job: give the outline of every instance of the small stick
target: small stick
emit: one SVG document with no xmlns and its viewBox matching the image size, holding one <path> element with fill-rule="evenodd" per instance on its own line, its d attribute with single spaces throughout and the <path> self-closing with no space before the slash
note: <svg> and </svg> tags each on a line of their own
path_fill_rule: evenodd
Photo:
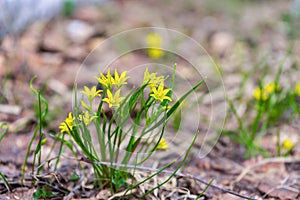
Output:
<svg viewBox="0 0 300 200">
<path fill-rule="evenodd" d="M 252 165 L 247 166 L 240 174 L 236 179 L 235 182 L 238 182 L 242 180 L 245 175 L 249 173 L 252 169 L 260 166 L 263 165 L 270 163 L 287 163 L 300 162 L 300 158 L 294 158 L 288 157 L 290 158 L 277 157 L 279 158 L 270 158 L 264 159 L 259 162 Z"/>
</svg>

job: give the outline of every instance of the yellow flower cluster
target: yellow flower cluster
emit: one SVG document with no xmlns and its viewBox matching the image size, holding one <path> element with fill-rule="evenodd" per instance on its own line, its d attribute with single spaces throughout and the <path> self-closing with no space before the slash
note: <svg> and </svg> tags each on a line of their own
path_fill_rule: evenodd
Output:
<svg viewBox="0 0 300 200">
<path fill-rule="evenodd" d="M 127 80 L 130 77 L 125 74 L 128 72 L 124 71 L 120 75 L 116 69 L 113 76 L 109 69 L 107 74 L 100 73 L 100 77 L 95 77 L 99 84 L 100 84 L 104 87 L 103 90 L 98 90 L 96 86 L 92 86 L 91 88 L 84 86 L 84 90 L 79 91 L 86 96 L 89 102 L 89 105 L 82 100 L 81 103 L 82 107 L 86 110 L 84 112 L 78 115 L 78 121 L 82 122 L 87 126 L 91 123 L 98 117 L 93 112 L 91 106 L 93 101 L 96 97 L 100 97 L 102 92 L 105 91 L 102 95 L 102 101 L 107 103 L 109 107 L 118 107 L 122 102 L 126 98 L 120 96 L 121 90 L 121 86 L 127 84 Z M 150 97 L 157 101 L 163 102 L 164 100 L 173 101 L 168 93 L 172 90 L 169 88 L 165 89 L 164 85 L 165 77 L 163 76 L 157 76 L 157 73 L 150 73 L 147 67 L 144 73 L 143 85 L 146 84 L 149 89 L 150 87 Z M 61 133 L 71 133 L 76 125 L 75 122 L 75 118 L 72 114 L 72 112 L 70 112 L 65 120 L 60 124 L 59 128 Z M 164 138 L 162 138 L 157 147 L 157 149 L 164 150 L 168 149 L 168 145 Z"/>
<path fill-rule="evenodd" d="M 121 86 L 127 84 L 127 79 L 131 77 L 127 76 L 126 75 L 127 71 L 122 72 L 119 76 L 119 74 L 117 70 L 115 70 L 114 75 L 114 76 L 111 75 L 110 68 L 105 76 L 103 73 L 100 73 L 100 77 L 95 76 L 95 77 L 99 84 L 100 84 L 106 88 L 107 90 L 107 97 L 101 100 L 107 103 L 108 103 L 109 107 L 118 107 L 124 98 L 125 97 L 120 97 L 120 90 Z M 115 93 L 113 95 L 113 85 L 117 89 Z"/>
<path fill-rule="evenodd" d="M 149 73 L 149 71 L 147 67 L 144 73 L 144 77 L 143 84 L 147 84 L 147 88 L 148 86 L 151 90 L 151 92 L 150 96 L 151 96 L 157 101 L 161 101 L 161 102 L 165 100 L 172 101 L 172 99 L 168 96 L 168 92 L 172 89 L 166 88 L 168 89 L 164 89 L 164 80 L 165 80 L 164 76 L 161 76 L 157 77 L 157 73 Z"/>
<path fill-rule="evenodd" d="M 73 130 L 75 126 L 75 118 L 72 113 L 71 111 L 68 115 L 68 117 L 62 122 L 61 123 L 59 127 L 61 133 L 68 133 L 70 134 Z M 86 111 L 82 114 L 79 114 L 79 120 L 84 122 L 87 127 L 93 120 L 97 118 L 97 116 L 91 116 L 88 111 Z"/>
<path fill-rule="evenodd" d="M 254 98 L 258 101 L 263 100 L 261 101 L 265 101 L 269 99 L 270 95 L 277 91 L 280 91 L 281 88 L 280 85 L 277 84 L 273 82 L 272 83 L 266 84 L 263 88 L 259 88 L 259 87 L 254 90 L 253 93 Z"/>
<path fill-rule="evenodd" d="M 122 72 L 119 76 L 119 74 L 117 70 L 115 70 L 114 77 L 111 75 L 110 68 L 105 76 L 103 73 L 100 73 L 100 77 L 95 76 L 94 78 L 102 85 L 106 88 L 110 90 L 111 90 L 113 85 L 117 88 L 119 88 L 123 85 L 127 84 L 126 80 L 130 77 L 128 76 L 126 76 L 127 71 Z"/>
<path fill-rule="evenodd" d="M 161 37 L 160 35 L 155 33 L 152 33 L 148 35 L 146 40 L 148 47 L 149 45 L 148 51 L 148 55 L 153 59 L 158 59 L 164 55 L 164 53 L 162 49 L 161 50 L 161 46 L 162 40 L 161 42 Z"/>
</svg>

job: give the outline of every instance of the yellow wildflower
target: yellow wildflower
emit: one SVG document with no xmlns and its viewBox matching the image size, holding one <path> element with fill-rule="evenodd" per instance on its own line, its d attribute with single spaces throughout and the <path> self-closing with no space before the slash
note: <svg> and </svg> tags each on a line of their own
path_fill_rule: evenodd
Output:
<svg viewBox="0 0 300 200">
<path fill-rule="evenodd" d="M 165 139 L 163 138 L 162 138 L 156 148 L 156 149 L 161 150 L 167 150 L 169 148 L 167 143 Z"/>
<path fill-rule="evenodd" d="M 261 98 L 262 101 L 266 101 L 268 99 L 268 95 L 265 91 L 260 88 L 256 88 L 253 92 L 254 99 L 255 98 L 258 102 Z"/>
<path fill-rule="evenodd" d="M 157 77 L 157 73 L 151 73 L 150 75 L 148 68 L 149 67 L 147 67 L 144 73 L 144 77 L 143 84 L 144 84 L 148 83 L 148 87 L 152 88 L 157 86 L 160 83 L 164 82 L 164 76 L 161 76 Z"/>
<path fill-rule="evenodd" d="M 59 127 L 61 133 L 67 132 L 65 133 L 70 133 L 70 130 L 73 130 L 74 125 L 75 127 L 74 119 L 76 119 L 72 116 L 72 112 L 71 111 L 68 115 L 68 117 L 62 122 L 61 123 Z"/>
<path fill-rule="evenodd" d="M 166 100 L 171 101 L 173 100 L 168 96 L 167 97 L 168 92 L 172 89 L 167 88 L 169 89 L 164 89 L 164 83 L 161 83 L 158 87 L 158 88 L 153 87 L 152 90 L 152 94 L 149 95 L 152 96 L 155 100 L 160 101 Z"/>
<path fill-rule="evenodd" d="M 264 90 L 268 93 L 270 94 L 276 92 L 274 91 L 279 91 L 280 90 L 280 86 L 274 82 L 267 84 L 264 86 Z"/>
<path fill-rule="evenodd" d="M 164 55 L 164 53 L 162 49 L 156 48 L 150 48 L 147 50 L 149 57 L 151 57 L 153 59 L 158 59 Z"/>
<path fill-rule="evenodd" d="M 97 116 L 91 116 L 88 111 L 83 112 L 85 113 L 79 115 L 79 120 L 84 122 L 87 127 L 93 120 L 97 118 Z"/>
<path fill-rule="evenodd" d="M 253 95 L 256 100 L 258 101 L 260 100 L 265 101 L 269 98 L 271 94 L 277 91 L 280 91 L 281 87 L 277 84 L 273 82 L 268 84 L 267 84 L 262 88 L 257 88 L 253 91 Z"/>
<path fill-rule="evenodd" d="M 295 90 L 296 95 L 300 96 L 300 83 L 299 81 L 296 85 Z"/>
<path fill-rule="evenodd" d="M 96 86 L 94 86 L 90 89 L 86 86 L 84 86 L 84 90 L 81 90 L 80 92 L 86 95 L 89 101 L 91 102 L 95 97 L 100 96 L 100 92 L 102 92 L 102 90 L 98 90 L 97 91 Z"/>
<path fill-rule="evenodd" d="M 153 59 L 157 59 L 163 56 L 164 53 L 161 47 L 162 40 L 160 35 L 155 33 L 152 33 L 147 36 L 147 40 L 146 40 L 148 47 L 149 45 L 148 53 L 149 57 L 151 57 Z"/>
<path fill-rule="evenodd" d="M 119 75 L 116 69 L 115 71 L 114 78 L 112 80 L 112 84 L 116 86 L 118 88 L 119 88 L 123 85 L 127 84 L 126 80 L 130 77 L 128 76 L 126 76 L 127 71 L 122 72 L 120 76 Z"/>
<path fill-rule="evenodd" d="M 106 76 L 102 73 L 100 73 L 100 75 L 101 77 L 94 76 L 94 78 L 96 78 L 99 83 L 104 86 L 108 89 L 111 89 L 113 78 L 111 75 L 110 70 L 109 68 Z"/>
<path fill-rule="evenodd" d="M 151 33 L 147 35 L 147 41 L 146 39 L 147 44 L 151 47 L 157 47 L 161 45 L 161 36 L 159 34 L 155 33 Z"/>
<path fill-rule="evenodd" d="M 288 138 L 287 138 L 283 141 L 282 146 L 283 148 L 287 150 L 288 150 L 292 149 L 294 145 L 290 139 Z"/>
<path fill-rule="evenodd" d="M 124 98 L 125 97 L 120 97 L 120 89 L 116 91 L 114 95 L 113 95 L 109 89 L 107 92 L 107 98 L 105 98 L 101 101 L 107 102 L 109 104 L 109 108 L 110 107 L 114 106 L 115 107 L 119 106 L 122 101 Z"/>
</svg>

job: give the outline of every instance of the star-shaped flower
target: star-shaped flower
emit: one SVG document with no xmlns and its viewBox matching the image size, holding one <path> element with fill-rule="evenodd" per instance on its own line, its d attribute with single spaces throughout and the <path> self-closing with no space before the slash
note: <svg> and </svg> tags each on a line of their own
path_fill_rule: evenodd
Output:
<svg viewBox="0 0 300 200">
<path fill-rule="evenodd" d="M 107 98 L 103 98 L 102 102 L 103 101 L 108 103 L 110 108 L 113 106 L 116 107 L 118 107 L 124 98 L 125 97 L 120 97 L 120 89 L 116 91 L 114 95 L 112 94 L 110 90 L 107 90 Z"/>
<path fill-rule="evenodd" d="M 59 127 L 61 133 L 70 133 L 71 130 L 72 132 L 74 125 L 75 127 L 75 123 L 74 122 L 75 118 L 73 116 L 71 111 L 68 115 L 68 117 L 62 122 L 61 123 Z"/>
<path fill-rule="evenodd" d="M 119 75 L 116 69 L 115 68 L 114 78 L 112 80 L 112 84 L 114 85 L 118 88 L 119 88 L 123 85 L 127 84 L 126 80 L 131 77 L 127 76 L 126 75 L 127 71 L 122 72 L 120 76 Z"/>
<path fill-rule="evenodd" d="M 157 77 L 157 73 L 149 73 L 148 67 L 147 67 L 144 73 L 144 77 L 143 84 L 148 84 L 148 87 L 151 88 L 155 87 L 160 83 L 164 82 L 164 76 L 161 76 Z"/>
<path fill-rule="evenodd" d="M 169 89 L 164 89 L 164 83 L 162 82 L 157 88 L 155 87 L 152 88 L 152 93 L 149 95 L 151 96 L 156 100 L 161 102 L 165 100 L 172 101 L 172 100 L 168 95 L 167 97 L 168 92 L 172 89 L 167 88 Z"/>
<path fill-rule="evenodd" d="M 92 102 L 95 97 L 100 96 L 101 96 L 100 93 L 101 91 L 102 93 L 102 90 L 98 90 L 97 91 L 96 86 L 94 86 L 90 89 L 86 86 L 84 86 L 84 90 L 81 90 L 80 92 L 86 95 L 90 103 L 91 102 Z"/>
<path fill-rule="evenodd" d="M 111 89 L 113 78 L 111 75 L 110 70 L 109 68 L 106 76 L 102 73 L 100 73 L 100 77 L 94 76 L 94 78 L 96 78 L 99 83 L 108 89 Z"/>
</svg>

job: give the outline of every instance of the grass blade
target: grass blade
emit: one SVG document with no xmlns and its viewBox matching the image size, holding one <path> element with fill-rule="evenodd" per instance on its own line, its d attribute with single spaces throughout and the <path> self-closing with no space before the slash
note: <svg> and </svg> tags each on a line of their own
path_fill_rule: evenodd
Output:
<svg viewBox="0 0 300 200">
<path fill-rule="evenodd" d="M 3 181 L 5 186 L 10 193 L 12 190 L 10 185 L 7 180 L 5 176 L 0 172 L 0 177 Z"/>
<path fill-rule="evenodd" d="M 0 126 L 0 130 L 4 129 L 2 128 L 5 127 L 6 127 L 2 134 L 0 136 L 0 143 L 4 137 L 5 137 L 8 132 L 9 127 L 7 123 L 5 122 L 3 123 L 1 123 Z"/>
</svg>

